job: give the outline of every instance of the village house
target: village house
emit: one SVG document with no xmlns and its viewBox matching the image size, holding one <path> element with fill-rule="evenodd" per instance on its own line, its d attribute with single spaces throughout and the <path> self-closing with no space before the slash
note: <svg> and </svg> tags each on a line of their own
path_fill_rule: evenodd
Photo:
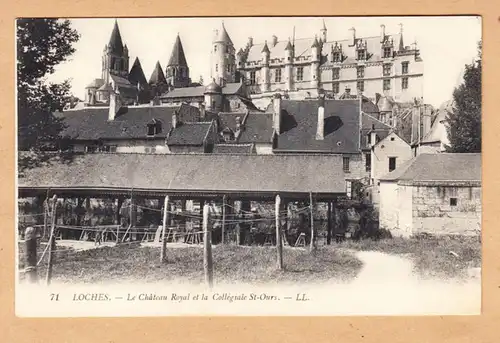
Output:
<svg viewBox="0 0 500 343">
<path fill-rule="evenodd" d="M 393 235 L 408 237 L 412 235 L 425 233 L 437 235 L 451 234 L 472 235 L 477 235 L 481 224 L 481 154 L 464 153 L 460 154 L 450 153 L 441 154 L 421 154 L 400 166 L 380 179 L 380 226 L 390 230 Z"/>
</svg>

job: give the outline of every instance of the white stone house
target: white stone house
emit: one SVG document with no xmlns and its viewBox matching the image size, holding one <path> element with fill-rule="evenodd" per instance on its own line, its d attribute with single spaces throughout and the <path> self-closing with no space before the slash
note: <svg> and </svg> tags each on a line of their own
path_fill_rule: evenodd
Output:
<svg viewBox="0 0 500 343">
<path fill-rule="evenodd" d="M 401 236 L 408 237 L 416 234 L 425 233 L 437 235 L 455 234 L 468 235 L 478 235 L 481 227 L 481 154 L 459 154 L 443 153 L 441 154 L 422 154 L 415 157 L 380 179 L 380 226 L 389 230 L 395 236 Z"/>
</svg>

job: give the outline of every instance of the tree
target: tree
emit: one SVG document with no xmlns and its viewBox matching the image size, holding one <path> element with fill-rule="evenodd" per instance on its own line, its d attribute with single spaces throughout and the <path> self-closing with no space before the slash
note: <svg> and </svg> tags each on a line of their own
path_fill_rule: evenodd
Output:
<svg viewBox="0 0 500 343">
<path fill-rule="evenodd" d="M 454 104 L 453 111 L 447 115 L 447 132 L 450 143 L 446 148 L 447 152 L 464 153 L 476 153 L 481 152 L 481 76 L 482 70 L 481 61 L 482 51 L 481 53 L 482 43 L 478 42 L 478 58 L 472 63 L 465 66 L 465 70 L 463 83 L 455 89 L 453 94 Z"/>
<path fill-rule="evenodd" d="M 63 127 L 62 120 L 53 114 L 54 111 L 61 111 L 70 98 L 70 84 L 68 80 L 58 84 L 48 83 L 46 77 L 55 72 L 55 66 L 67 60 L 75 51 L 73 45 L 80 37 L 76 30 L 72 28 L 69 20 L 34 18 L 36 19 L 18 19 L 17 24 L 17 80 L 18 102 L 18 149 L 38 151 L 42 150 L 48 142 L 56 142 Z"/>
</svg>

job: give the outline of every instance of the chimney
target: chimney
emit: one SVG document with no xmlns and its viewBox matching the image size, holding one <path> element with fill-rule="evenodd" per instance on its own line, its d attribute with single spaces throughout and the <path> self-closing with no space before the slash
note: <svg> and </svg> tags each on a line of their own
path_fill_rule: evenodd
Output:
<svg viewBox="0 0 500 343">
<path fill-rule="evenodd" d="M 320 94 L 318 102 L 318 109 L 317 128 L 316 139 L 319 140 L 323 140 L 324 138 L 324 130 L 325 122 L 324 124 L 325 119 L 324 115 L 325 107 L 324 108 L 325 101 L 324 94 Z"/>
<path fill-rule="evenodd" d="M 383 43 L 385 40 L 385 25 L 382 24 L 381 26 L 380 24 L 381 30 L 380 42 Z"/>
<path fill-rule="evenodd" d="M 118 112 L 122 106 L 120 95 L 114 90 L 110 92 L 110 102 L 108 116 L 108 120 L 112 122 L 115 118 Z"/>
<path fill-rule="evenodd" d="M 200 110 L 200 118 L 201 120 L 205 119 L 206 115 L 205 105 L 202 101 L 199 106 Z"/>
<path fill-rule="evenodd" d="M 350 91 L 352 90 L 348 87 L 346 87 L 345 90 L 346 95 L 349 96 L 350 96 Z"/>
<path fill-rule="evenodd" d="M 272 45 L 273 47 L 276 46 L 276 45 L 278 41 L 278 39 L 276 35 L 273 35 L 272 38 Z"/>
<path fill-rule="evenodd" d="M 422 109 L 422 117 L 423 115 L 422 122 L 423 126 L 422 131 L 422 138 L 426 136 L 430 130 L 432 125 L 431 123 L 432 115 L 429 106 L 423 105 L 421 105 Z"/>
<path fill-rule="evenodd" d="M 375 126 L 373 123 L 372 126 L 370 133 L 370 146 L 373 147 L 376 143 L 376 138 L 377 136 L 375 130 Z"/>
<path fill-rule="evenodd" d="M 248 47 L 252 47 L 253 45 L 253 37 L 248 37 L 248 44 L 247 42 Z"/>
<path fill-rule="evenodd" d="M 275 131 L 278 136 L 280 134 L 281 124 L 281 105 L 282 107 L 281 100 L 281 95 L 278 93 L 276 93 L 273 98 L 273 127 Z"/>
<path fill-rule="evenodd" d="M 356 35 L 356 31 L 354 27 L 352 27 L 352 28 L 348 30 L 351 31 L 351 35 L 350 39 L 349 46 L 353 46 L 355 45 Z"/>
<path fill-rule="evenodd" d="M 172 128 L 177 128 L 178 124 L 178 117 L 177 112 L 176 110 L 172 116 Z"/>
</svg>

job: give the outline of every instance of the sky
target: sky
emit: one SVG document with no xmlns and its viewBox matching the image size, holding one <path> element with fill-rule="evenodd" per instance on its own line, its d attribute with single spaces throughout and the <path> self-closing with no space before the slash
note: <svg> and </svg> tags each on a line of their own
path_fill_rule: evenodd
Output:
<svg viewBox="0 0 500 343">
<path fill-rule="evenodd" d="M 159 60 L 164 71 L 169 58 L 176 36 L 180 35 L 190 70 L 190 76 L 193 82 L 198 81 L 201 75 L 206 85 L 210 78 L 210 55 L 213 31 L 220 28 L 223 21 L 236 49 L 244 48 L 250 35 L 256 44 L 272 40 L 272 35 L 276 35 L 279 40 L 286 40 L 293 35 L 294 26 L 296 39 L 318 36 L 324 19 L 328 32 L 328 41 L 345 39 L 349 37 L 351 27 L 355 28 L 357 37 L 376 36 L 380 34 L 380 25 L 385 24 L 387 34 L 399 33 L 399 24 L 403 24 L 404 45 L 410 45 L 416 41 L 424 61 L 424 102 L 437 106 L 451 99 L 453 90 L 461 81 L 465 64 L 470 64 L 477 55 L 477 43 L 481 38 L 481 18 L 472 16 L 449 16 L 445 17 L 284 17 L 196 18 L 117 18 L 124 44 L 128 45 L 131 67 L 136 57 L 140 59 L 145 75 L 148 80 L 157 61 Z M 83 99 L 86 85 L 101 75 L 101 58 L 104 46 L 108 43 L 114 23 L 115 18 L 88 18 L 84 19 L 71 19 L 72 25 L 82 36 L 74 46 L 77 51 L 66 61 L 57 66 L 56 72 L 48 77 L 48 81 L 55 82 L 71 79 L 73 95 Z"/>
</svg>

